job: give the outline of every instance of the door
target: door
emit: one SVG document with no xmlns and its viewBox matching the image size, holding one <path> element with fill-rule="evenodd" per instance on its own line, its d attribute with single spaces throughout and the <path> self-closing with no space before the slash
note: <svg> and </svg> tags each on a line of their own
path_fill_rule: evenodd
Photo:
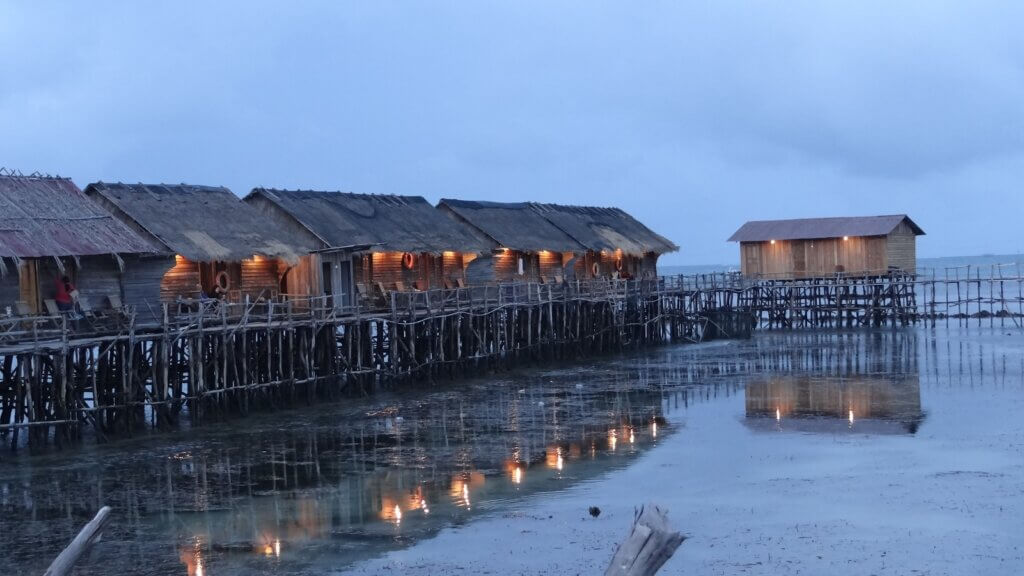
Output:
<svg viewBox="0 0 1024 576">
<path fill-rule="evenodd" d="M 760 259 L 759 255 L 760 249 L 759 245 L 751 243 L 743 245 L 742 250 L 744 254 L 744 260 L 742 269 L 744 274 L 749 277 L 755 277 L 761 274 Z"/>
<path fill-rule="evenodd" d="M 322 294 L 325 298 L 325 304 L 329 307 L 333 305 L 333 263 L 329 261 L 322 262 L 321 278 L 322 284 Z"/>
<path fill-rule="evenodd" d="M 336 305 L 338 308 L 351 306 L 353 301 L 352 276 L 352 269 L 351 262 L 346 260 L 336 263 L 337 281 L 337 292 Z"/>
<path fill-rule="evenodd" d="M 791 242 L 791 246 L 793 261 L 793 268 L 795 276 L 801 277 L 806 275 L 807 266 L 806 265 L 806 242 L 798 240 Z"/>
</svg>

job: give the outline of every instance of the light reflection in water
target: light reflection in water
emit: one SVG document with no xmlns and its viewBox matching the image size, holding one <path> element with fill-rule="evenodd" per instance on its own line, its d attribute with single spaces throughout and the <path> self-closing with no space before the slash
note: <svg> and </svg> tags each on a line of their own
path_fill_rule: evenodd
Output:
<svg viewBox="0 0 1024 576">
<path fill-rule="evenodd" d="M 855 422 L 857 432 L 895 434 L 915 433 L 925 416 L 921 406 L 919 378 L 916 373 L 885 377 L 866 375 L 853 378 L 814 377 L 806 375 L 759 377 L 748 381 L 744 389 L 746 409 L 746 424 L 755 429 L 783 431 L 832 432 L 853 431 Z M 773 427 L 764 426 L 764 420 L 774 416 Z M 781 425 L 783 415 L 787 421 Z"/>
</svg>

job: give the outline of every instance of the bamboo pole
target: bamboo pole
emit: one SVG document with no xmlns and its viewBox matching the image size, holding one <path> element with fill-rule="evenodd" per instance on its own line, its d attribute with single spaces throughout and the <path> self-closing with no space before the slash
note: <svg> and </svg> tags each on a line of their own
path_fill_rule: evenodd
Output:
<svg viewBox="0 0 1024 576">
<path fill-rule="evenodd" d="M 50 565 L 43 576 L 64 576 L 70 573 L 75 564 L 91 545 L 100 538 L 103 528 L 109 523 L 111 510 L 108 506 L 103 506 L 96 515 L 78 534 L 73 540 Z"/>
</svg>

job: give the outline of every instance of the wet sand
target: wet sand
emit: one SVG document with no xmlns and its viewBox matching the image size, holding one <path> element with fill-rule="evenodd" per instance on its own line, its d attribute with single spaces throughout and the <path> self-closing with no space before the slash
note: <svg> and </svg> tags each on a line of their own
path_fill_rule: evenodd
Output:
<svg viewBox="0 0 1024 576">
<path fill-rule="evenodd" d="M 745 406 L 742 394 L 692 405 L 675 425 L 682 430 L 662 440 L 630 467 L 558 493 L 528 499 L 494 516 L 442 532 L 437 537 L 356 567 L 351 573 L 454 574 L 601 574 L 614 548 L 629 528 L 634 506 L 650 500 L 668 509 L 672 524 L 690 536 L 661 572 L 670 574 L 1024 574 L 1024 336 L 1018 331 L 980 329 L 941 331 L 920 330 L 913 349 L 919 354 L 921 403 L 926 416 L 915 434 L 862 433 L 856 419 L 846 432 L 810 433 L 782 418 L 777 428 L 755 429 L 743 425 Z M 586 514 L 589 505 L 603 510 L 597 520 Z M 691 361 L 706 361 L 696 351 Z"/>
<path fill-rule="evenodd" d="M 921 329 L 876 331 L 760 333 L 753 340 L 666 347 L 575 365 L 531 369 L 274 414 L 61 454 L 0 459 L 0 544 L 11 552 L 0 558 L 1 573 L 39 573 L 102 502 L 114 507 L 115 525 L 80 565 L 81 575 L 118 573 L 211 576 L 234 574 L 599 574 L 629 527 L 635 505 L 651 501 L 669 510 L 671 523 L 690 536 L 662 572 L 668 574 L 1024 574 L 1024 349 L 1024 334 L 1013 329 Z M 589 506 L 601 507 L 598 519 L 587 514 Z"/>
</svg>

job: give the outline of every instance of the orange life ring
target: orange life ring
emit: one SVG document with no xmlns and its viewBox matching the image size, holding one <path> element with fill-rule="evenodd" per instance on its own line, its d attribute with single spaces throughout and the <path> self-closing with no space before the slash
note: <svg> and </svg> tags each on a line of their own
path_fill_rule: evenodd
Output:
<svg viewBox="0 0 1024 576">
<path fill-rule="evenodd" d="M 593 276 L 596 277 L 599 275 L 600 271 L 599 265 L 596 261 L 592 264 L 591 271 Z"/>
<path fill-rule="evenodd" d="M 616 271 L 621 271 L 623 267 L 623 259 L 618 257 L 615 261 L 615 267 Z"/>
<path fill-rule="evenodd" d="M 406 252 L 402 256 L 402 263 L 404 268 L 410 270 L 414 267 L 414 257 L 412 253 Z"/>
</svg>

